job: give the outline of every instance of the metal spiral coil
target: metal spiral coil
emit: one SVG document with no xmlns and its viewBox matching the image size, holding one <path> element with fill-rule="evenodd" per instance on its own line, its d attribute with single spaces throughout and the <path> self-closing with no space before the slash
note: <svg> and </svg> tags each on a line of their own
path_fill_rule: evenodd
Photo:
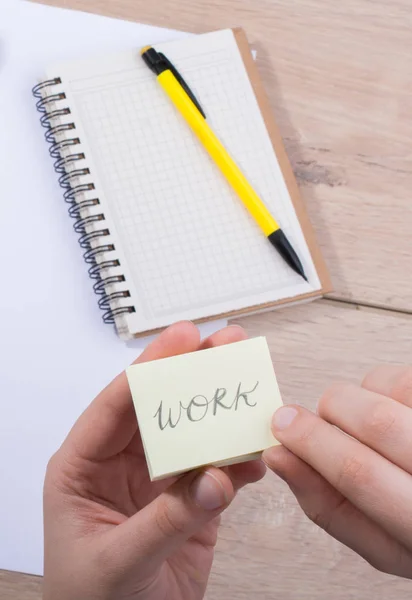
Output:
<svg viewBox="0 0 412 600">
<path fill-rule="evenodd" d="M 91 279 L 100 281 L 101 277 L 100 273 L 103 269 L 110 268 L 114 268 L 120 266 L 120 261 L 117 259 L 109 261 L 105 261 L 101 263 L 93 265 L 88 269 L 88 274 Z"/>
<path fill-rule="evenodd" d="M 94 282 L 93 287 L 94 291 L 99 297 L 98 305 L 104 311 L 103 318 L 104 323 L 113 324 L 118 316 L 135 312 L 135 308 L 131 306 L 112 308 L 111 303 L 116 300 L 130 297 L 130 292 L 125 290 L 108 293 L 107 286 L 111 286 L 125 281 L 125 276 L 119 275 L 104 277 L 104 270 L 120 266 L 120 261 L 114 258 L 110 260 L 110 253 L 116 250 L 114 244 L 105 244 L 103 239 L 101 244 L 95 244 L 96 240 L 109 236 L 110 232 L 108 228 L 88 232 L 87 227 L 96 222 L 105 221 L 104 213 L 82 216 L 82 210 L 101 204 L 98 198 L 88 199 L 78 201 L 78 195 L 95 189 L 94 183 L 81 183 L 80 178 L 90 174 L 89 168 L 68 169 L 77 162 L 85 160 L 85 154 L 81 151 L 77 151 L 76 146 L 80 145 L 80 141 L 75 132 L 76 128 L 75 123 L 60 123 L 56 120 L 71 114 L 70 107 L 55 108 L 54 103 L 66 99 L 66 94 L 62 92 L 56 92 L 53 87 L 62 83 L 61 78 L 54 78 L 40 83 L 33 88 L 32 93 L 36 100 L 36 107 L 41 115 L 40 122 L 45 129 L 45 138 L 49 146 L 49 152 L 54 161 L 54 168 L 59 177 L 59 185 L 64 191 L 63 198 L 70 205 L 68 210 L 70 217 L 74 219 L 74 230 L 79 236 L 79 243 L 84 252 L 83 256 L 85 261 L 89 266 L 88 272 L 90 277 Z M 73 131 L 73 137 L 66 139 L 59 139 L 60 135 L 69 131 Z M 73 152 L 69 154 L 62 152 L 73 147 Z M 105 260 L 98 262 L 98 257 L 105 255 Z"/>
<path fill-rule="evenodd" d="M 85 159 L 85 157 L 84 153 L 77 153 L 79 154 L 74 154 L 67 157 L 63 157 L 56 160 L 54 164 L 54 168 L 57 173 L 60 174 L 66 173 L 66 171 L 65 166 L 70 164 L 70 163 Z"/>
</svg>

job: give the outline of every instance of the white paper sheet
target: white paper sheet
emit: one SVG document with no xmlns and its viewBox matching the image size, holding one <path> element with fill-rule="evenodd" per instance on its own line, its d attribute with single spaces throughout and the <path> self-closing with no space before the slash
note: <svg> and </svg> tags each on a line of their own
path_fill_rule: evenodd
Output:
<svg viewBox="0 0 412 600">
<path fill-rule="evenodd" d="M 135 341 L 126 345 L 117 338 L 112 327 L 104 325 L 72 226 L 43 136 L 31 89 L 50 63 L 102 52 L 121 50 L 176 38 L 184 34 L 112 19 L 13 0 L 0 0 L 0 250 L 2 259 L 0 293 L 0 397 L 1 409 L 0 432 L 0 468 L 2 493 L 0 501 L 0 568 L 42 574 L 42 487 L 46 464 L 80 413 L 100 390 L 139 354 L 147 341 Z M 220 328 L 223 321 L 203 327 L 202 333 Z"/>
</svg>

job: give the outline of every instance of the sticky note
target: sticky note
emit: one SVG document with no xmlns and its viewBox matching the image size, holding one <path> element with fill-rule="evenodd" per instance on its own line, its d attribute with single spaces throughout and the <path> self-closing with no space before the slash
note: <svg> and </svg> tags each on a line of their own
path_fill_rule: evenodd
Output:
<svg viewBox="0 0 412 600">
<path fill-rule="evenodd" d="M 150 475 L 152 481 L 179 474 L 206 465 L 225 466 L 259 457 L 263 450 L 277 443 L 271 432 L 271 417 L 282 402 L 268 346 L 265 337 L 259 337 L 237 343 L 132 366 L 127 369 L 127 376 L 133 399 Z"/>
</svg>

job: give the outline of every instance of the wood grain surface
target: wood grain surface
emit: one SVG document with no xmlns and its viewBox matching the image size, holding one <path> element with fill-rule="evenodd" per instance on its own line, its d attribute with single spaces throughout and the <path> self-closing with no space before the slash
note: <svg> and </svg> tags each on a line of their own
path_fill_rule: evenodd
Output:
<svg viewBox="0 0 412 600">
<path fill-rule="evenodd" d="M 0 571 L 0 600 L 39 600 L 42 596 L 41 592 L 42 588 L 42 578 L 18 573 Z"/>
<path fill-rule="evenodd" d="M 248 600 L 252 598 L 278 600 L 385 600 L 390 597 L 402 600 L 410 599 L 412 588 L 411 582 L 386 576 L 375 571 L 360 558 L 321 531 L 302 514 L 286 485 L 270 473 L 263 482 L 244 491 L 229 510 L 224 522 L 209 591 L 208 599 Z M 348 381 L 360 384 L 363 377 L 374 365 L 382 363 L 411 363 L 412 317 L 368 309 L 357 309 L 353 306 L 321 301 L 309 306 L 304 306 L 266 315 L 263 322 L 261 315 L 241 320 L 250 336 L 260 335 L 263 327 L 267 335 L 283 399 L 287 403 L 299 403 L 314 411 L 317 401 L 328 386 L 335 381 Z"/>
<path fill-rule="evenodd" d="M 412 13 L 409 0 L 347 0 L 343 2 L 327 0 L 159 0 L 45 0 L 47 3 L 103 13 L 108 15 L 197 32 L 241 25 L 258 51 L 258 63 L 278 123 L 326 259 L 331 270 L 336 297 L 358 302 L 412 311 L 412 278 L 405 275 L 410 272 L 412 211 L 408 210 L 412 185 L 412 154 L 410 142 L 412 135 L 412 70 L 409 63 L 412 50 Z"/>
<path fill-rule="evenodd" d="M 411 363 L 412 316 L 412 281 L 410 264 L 412 258 L 410 192 L 412 185 L 412 153 L 410 145 L 412 130 L 412 71 L 409 64 L 412 48 L 412 13 L 409 0 L 348 0 L 342 3 L 325 0 L 157 0 L 48 0 L 53 4 L 196 32 L 242 25 L 258 53 L 258 65 L 313 223 L 331 271 L 337 301 L 322 301 L 241 320 L 250 335 L 267 335 L 285 402 L 299 402 L 312 409 L 328 384 L 339 379 L 358 381 L 375 363 Z M 242 492 L 225 516 L 208 593 L 208 600 L 306 600 L 385 600 L 389 597 L 404 600 L 410 597 L 411 583 L 375 572 L 361 559 L 313 526 L 302 514 L 287 487 L 271 474 L 263 482 Z M 0 571 L 0 600 L 40 600 L 42 579 Z M 388 310 L 366 308 L 359 305 L 387 306 Z"/>
</svg>

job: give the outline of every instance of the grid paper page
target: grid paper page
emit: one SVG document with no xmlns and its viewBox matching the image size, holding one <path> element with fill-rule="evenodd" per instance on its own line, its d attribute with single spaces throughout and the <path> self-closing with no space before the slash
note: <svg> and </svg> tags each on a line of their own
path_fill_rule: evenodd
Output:
<svg viewBox="0 0 412 600">
<path fill-rule="evenodd" d="M 232 32 L 224 31 L 159 46 L 183 74 L 199 99 L 211 125 L 275 217 L 298 252 L 311 284 L 306 283 L 289 268 L 266 239 L 206 152 L 164 93 L 138 53 L 70 65 L 59 70 L 77 128 L 89 151 L 86 155 L 116 244 L 137 313 L 127 318 L 132 332 L 158 327 L 181 318 L 201 318 L 304 293 L 320 288 L 320 284 Z"/>
</svg>

